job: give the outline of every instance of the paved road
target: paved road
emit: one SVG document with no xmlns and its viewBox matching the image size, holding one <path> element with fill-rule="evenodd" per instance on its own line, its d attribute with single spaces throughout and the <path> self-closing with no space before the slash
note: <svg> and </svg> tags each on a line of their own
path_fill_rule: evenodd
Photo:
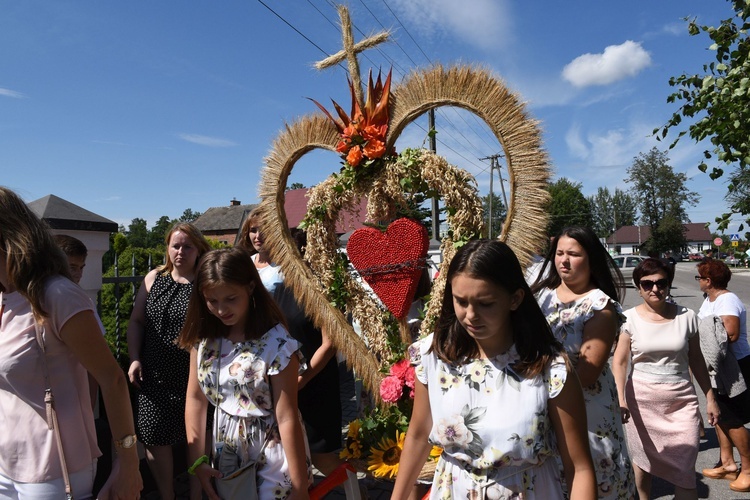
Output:
<svg viewBox="0 0 750 500">
<path fill-rule="evenodd" d="M 706 440 L 701 441 L 699 454 L 696 465 L 699 498 L 707 498 L 713 500 L 750 499 L 750 493 L 738 493 L 729 489 L 729 480 L 715 480 L 704 478 L 700 474 L 701 469 L 712 467 L 717 461 L 719 456 L 717 439 L 713 428 L 709 426 L 706 429 Z M 695 263 L 687 262 L 677 263 L 672 294 L 676 302 L 697 312 L 704 299 L 694 278 L 697 273 Z M 750 309 L 750 269 L 733 269 L 733 275 L 728 288 L 738 295 L 748 309 Z M 673 498 L 674 490 L 669 484 L 662 481 L 655 480 L 653 485 L 652 498 L 657 499 L 664 499 Z M 641 301 L 634 288 L 628 288 L 622 308 L 627 309 L 636 305 Z M 707 421 L 705 413 L 705 398 L 697 387 L 703 419 Z M 739 464 L 739 457 L 735 450 L 735 457 Z"/>
</svg>

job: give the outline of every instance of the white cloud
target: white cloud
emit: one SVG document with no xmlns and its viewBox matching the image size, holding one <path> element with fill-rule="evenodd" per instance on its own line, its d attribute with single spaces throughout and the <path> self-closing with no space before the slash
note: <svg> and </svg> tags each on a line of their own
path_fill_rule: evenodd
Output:
<svg viewBox="0 0 750 500">
<path fill-rule="evenodd" d="M 4 88 L 0 88 L 0 96 L 4 96 L 19 99 L 27 98 L 26 97 L 23 93 Z"/>
<path fill-rule="evenodd" d="M 223 148 L 228 147 L 232 147 L 237 145 L 235 142 L 225 139 L 206 136 L 203 135 L 182 133 L 177 136 L 183 140 L 196 144 L 211 147 Z"/>
<path fill-rule="evenodd" d="M 476 47 L 486 50 L 497 50 L 507 42 L 513 27 L 510 11 L 510 3 L 505 0 L 394 0 L 389 3 L 402 19 L 403 24 L 425 35 L 431 35 L 444 31 Z"/>
<path fill-rule="evenodd" d="M 594 85 L 607 85 L 628 77 L 636 76 L 641 70 L 651 65 L 651 55 L 643 49 L 640 43 L 629 40 L 620 45 L 614 45 L 606 47 L 603 53 L 597 54 L 587 53 L 576 58 L 564 67 L 562 73 L 563 78 L 578 88 Z"/>
</svg>

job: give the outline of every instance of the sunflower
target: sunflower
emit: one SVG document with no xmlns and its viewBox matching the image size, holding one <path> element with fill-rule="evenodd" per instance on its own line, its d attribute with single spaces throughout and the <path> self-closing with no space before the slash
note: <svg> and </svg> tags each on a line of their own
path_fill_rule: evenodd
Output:
<svg viewBox="0 0 750 500">
<path fill-rule="evenodd" d="M 404 443 L 405 437 L 405 433 L 396 430 L 396 441 L 387 438 L 383 438 L 378 445 L 371 447 L 368 463 L 368 470 L 373 471 L 374 476 L 378 477 L 393 478 L 397 475 L 400 458 Z"/>
<path fill-rule="evenodd" d="M 361 425 L 361 421 L 355 420 L 350 422 L 346 438 L 344 447 L 339 454 L 340 458 L 347 459 L 356 459 L 361 457 L 363 446 L 359 439 L 359 433 Z"/>
<path fill-rule="evenodd" d="M 439 459 L 443 451 L 443 448 L 439 446 L 435 445 L 431 448 L 428 458 L 428 461 L 433 461 Z"/>
</svg>

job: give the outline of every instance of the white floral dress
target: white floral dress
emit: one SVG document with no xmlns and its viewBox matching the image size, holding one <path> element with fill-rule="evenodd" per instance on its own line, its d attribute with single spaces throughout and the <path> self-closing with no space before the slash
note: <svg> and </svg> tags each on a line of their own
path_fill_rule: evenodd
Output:
<svg viewBox="0 0 750 500">
<path fill-rule="evenodd" d="M 557 454 L 553 429 L 548 416 L 548 399 L 556 397 L 565 385 L 567 373 L 563 356 L 556 358 L 541 375 L 528 379 L 516 373 L 512 366 L 519 358 L 514 346 L 506 353 L 490 359 L 477 359 L 465 365 L 446 364 L 433 353 L 428 354 L 433 334 L 412 345 L 409 352 L 418 380 L 427 386 L 433 422 L 429 440 L 444 449 L 436 467 L 430 499 L 530 499 L 549 500 L 562 499 L 563 495 L 558 466 L 553 457 Z"/>
<path fill-rule="evenodd" d="M 292 356 L 299 355 L 302 371 L 306 366 L 304 360 L 299 351 L 300 346 L 280 324 L 258 339 L 237 343 L 224 339 L 207 339 L 200 342 L 198 348 L 198 381 L 208 400 L 215 405 L 219 402 L 215 415 L 216 423 L 214 427 L 214 454 L 220 453 L 224 446 L 231 446 L 242 459 L 242 465 L 251 460 L 258 460 L 258 481 L 259 499 L 285 499 L 291 490 L 291 479 L 273 408 L 273 400 L 270 383 L 270 376 L 279 374 L 288 364 Z M 217 390 L 216 376 L 219 365 L 221 387 Z M 308 453 L 308 477 L 312 483 L 312 471 Z M 217 355 L 220 351 L 221 357 L 220 364 Z M 263 454 L 259 456 L 265 442 Z"/>
<path fill-rule="evenodd" d="M 626 499 L 633 498 L 635 494 L 633 475 L 623 431 L 616 385 L 608 362 L 594 385 L 582 388 L 586 407 L 590 448 L 596 472 L 598 489 L 598 499 Z M 613 300 L 601 290 L 595 289 L 573 302 L 564 303 L 559 300 L 555 290 L 546 289 L 539 293 L 537 299 L 542 310 L 556 337 L 564 346 L 574 366 L 578 363 L 583 336 L 584 324 L 598 311 L 603 309 L 611 302 L 622 322 L 624 318 L 620 304 Z"/>
</svg>

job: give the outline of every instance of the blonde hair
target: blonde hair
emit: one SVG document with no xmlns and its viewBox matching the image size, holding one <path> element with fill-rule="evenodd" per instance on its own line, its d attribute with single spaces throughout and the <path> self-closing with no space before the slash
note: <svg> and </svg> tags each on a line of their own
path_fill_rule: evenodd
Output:
<svg viewBox="0 0 750 500">
<path fill-rule="evenodd" d="M 18 292 L 30 302 L 34 316 L 38 322 L 49 315 L 43 306 L 46 281 L 55 276 L 62 276 L 71 279 L 67 259 L 49 231 L 48 225 L 34 214 L 15 192 L 5 187 L 0 187 L 0 252 L 5 257 L 8 280 Z M 5 292 L 4 287 L 0 284 L 0 289 Z"/>
<path fill-rule="evenodd" d="M 192 223 L 180 222 L 172 226 L 165 237 L 165 243 L 166 247 L 165 254 L 165 264 L 159 268 L 159 272 L 170 273 L 174 270 L 174 265 L 169 257 L 169 246 L 172 235 L 177 232 L 181 232 L 185 234 L 195 246 L 198 250 L 198 254 L 194 266 L 195 270 L 201 257 L 207 252 L 211 250 L 210 245 L 200 231 Z"/>
</svg>

